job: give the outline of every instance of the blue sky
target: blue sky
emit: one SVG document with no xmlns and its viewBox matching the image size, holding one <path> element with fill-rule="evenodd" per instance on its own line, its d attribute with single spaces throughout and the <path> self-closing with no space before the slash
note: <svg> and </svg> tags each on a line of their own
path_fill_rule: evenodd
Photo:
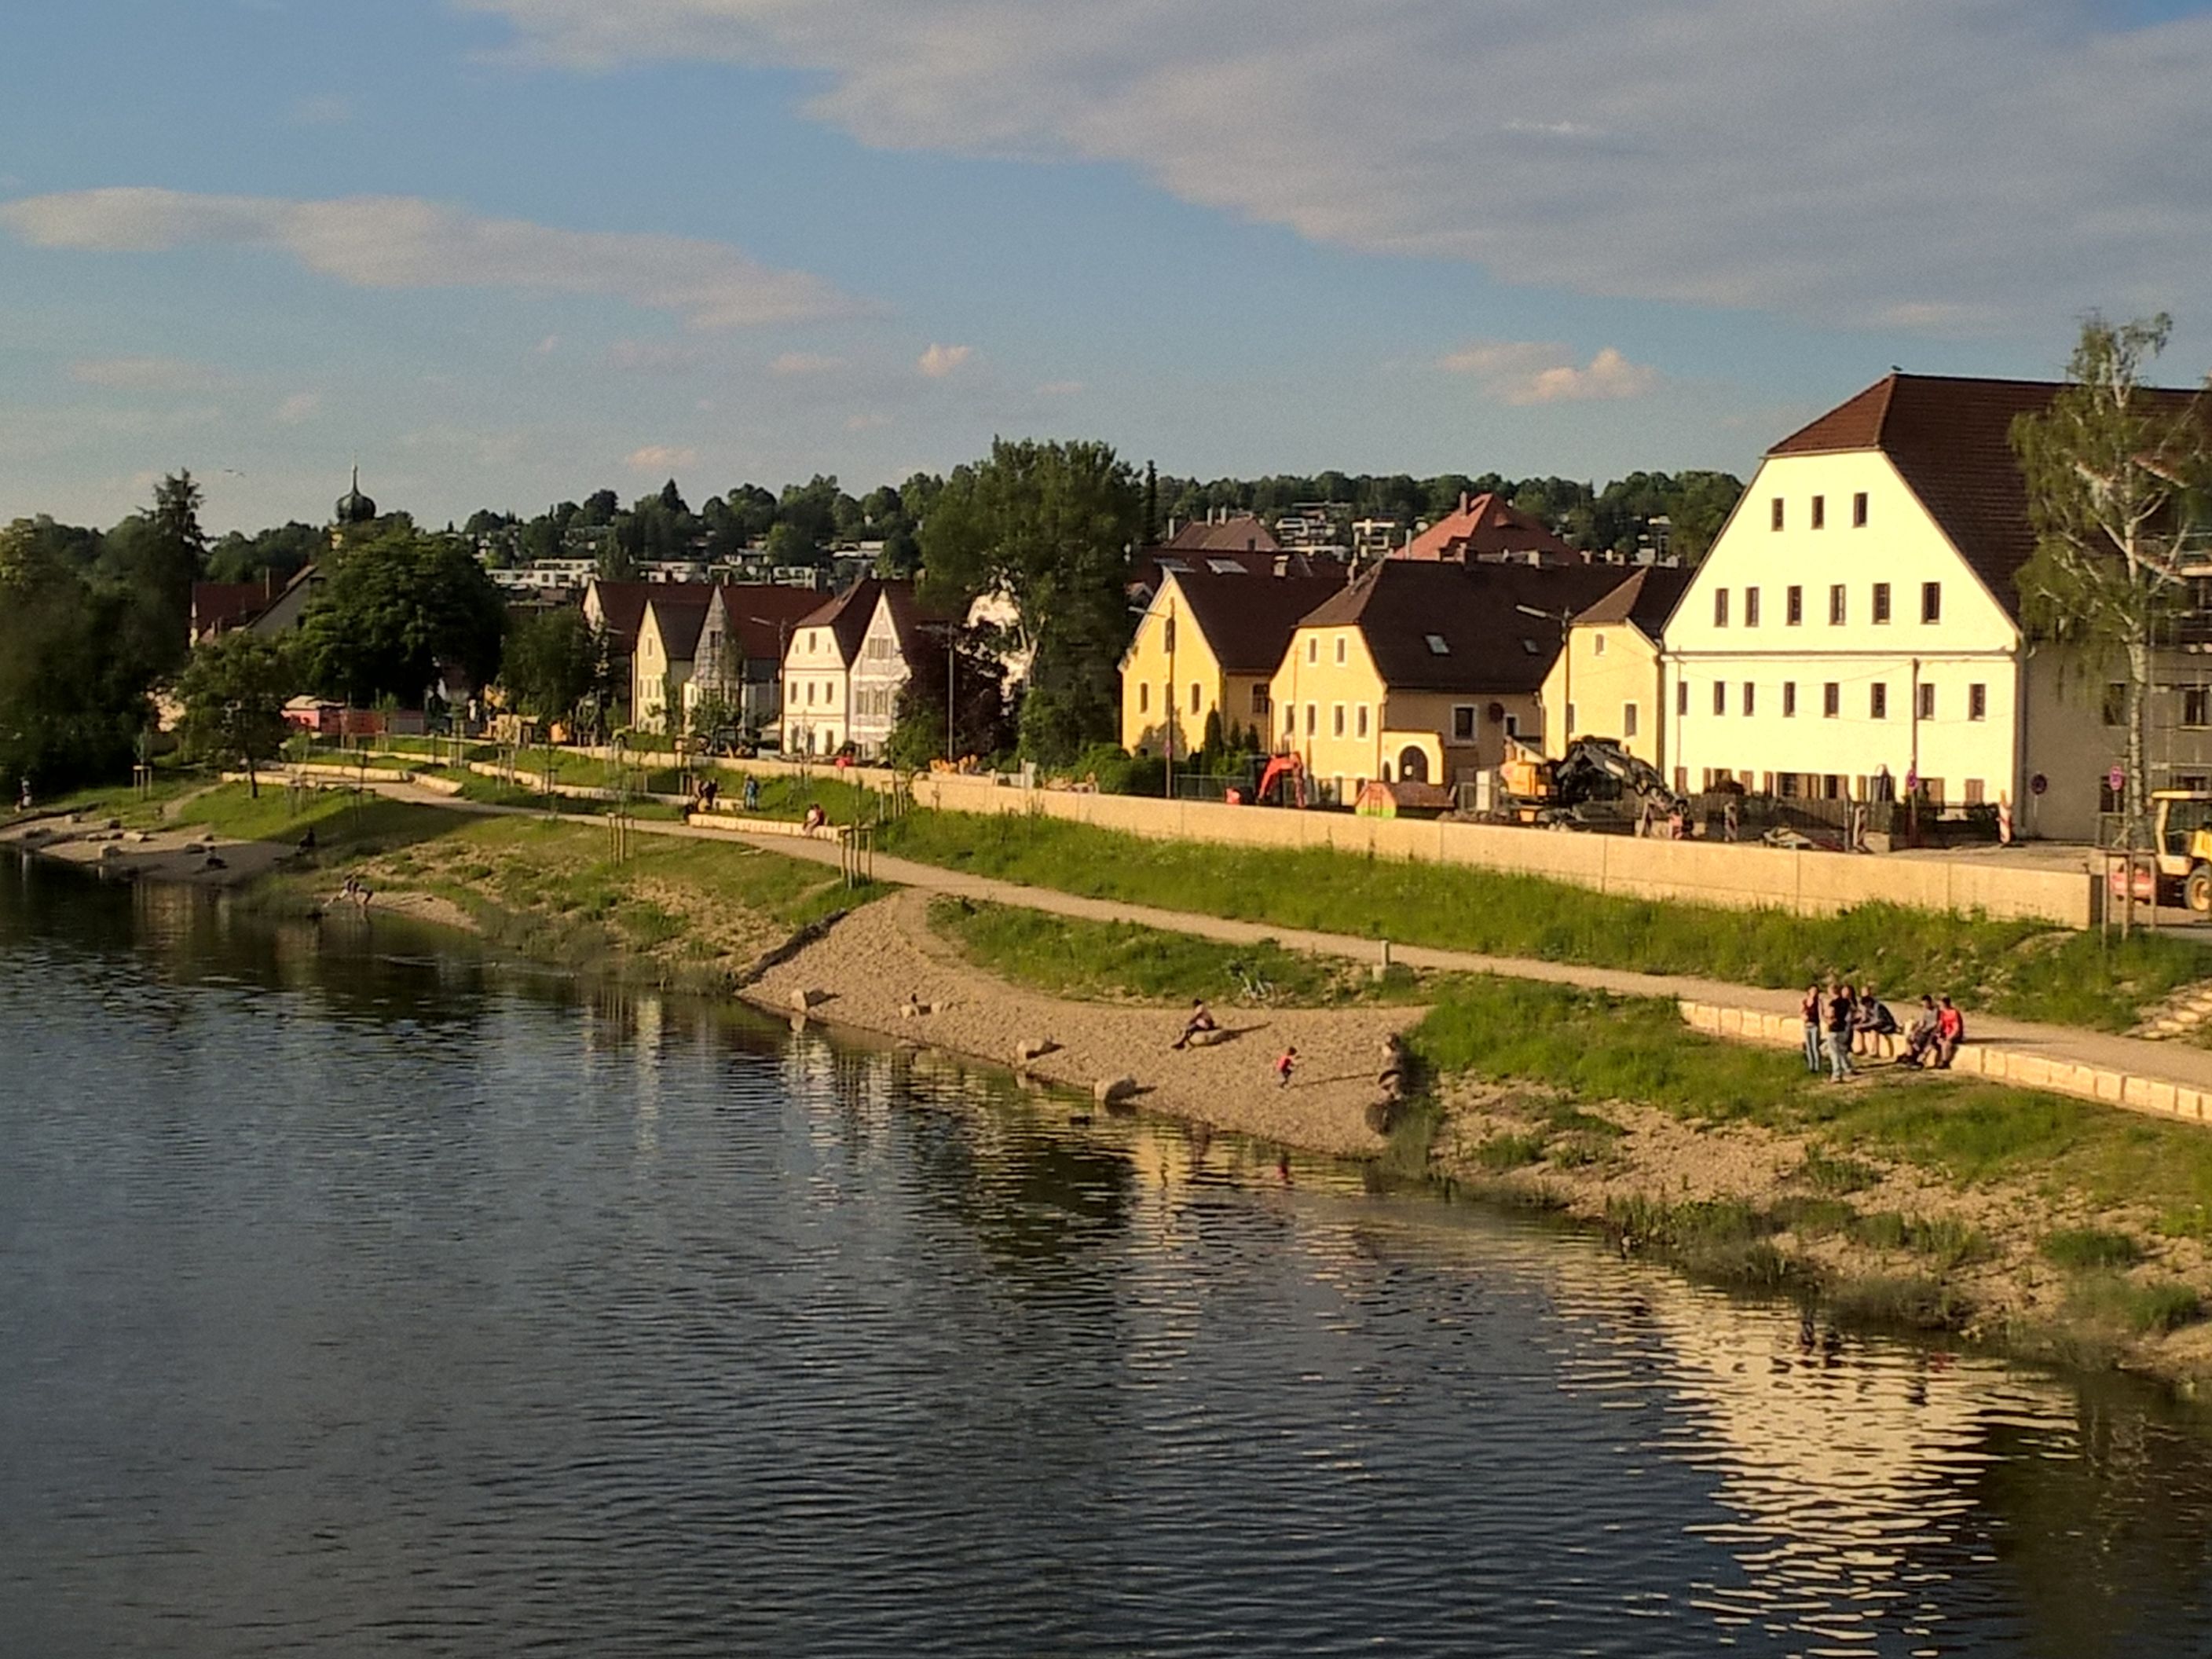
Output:
<svg viewBox="0 0 2212 1659">
<path fill-rule="evenodd" d="M 995 434 L 1099 436 L 1178 474 L 1344 470 L 1553 471 L 1601 479 L 1638 467 L 1749 466 L 1774 438 L 1887 370 L 2050 375 L 2084 309 L 2177 314 L 2167 379 L 2195 380 L 2212 358 L 2212 28 L 2204 6 L 2040 0 L 81 0 L 15 9 L 0 33 L 0 511 L 111 522 L 179 465 L 204 477 L 216 526 L 321 517 L 357 457 L 372 494 L 438 522 L 486 504 L 529 512 L 604 485 L 631 497 L 673 471 L 691 495 L 832 471 L 856 488 L 975 456 Z"/>
</svg>

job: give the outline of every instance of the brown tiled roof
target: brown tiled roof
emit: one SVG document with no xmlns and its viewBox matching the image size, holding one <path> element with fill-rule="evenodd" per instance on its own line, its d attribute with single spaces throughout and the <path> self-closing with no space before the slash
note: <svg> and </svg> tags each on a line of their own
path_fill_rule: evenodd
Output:
<svg viewBox="0 0 2212 1659">
<path fill-rule="evenodd" d="M 1224 672 L 1271 675 L 1279 663 L 1301 619 L 1345 589 L 1343 574 L 1246 575 L 1210 573 L 1178 574 L 1172 577 L 1191 621 L 1200 629 Z"/>
<path fill-rule="evenodd" d="M 884 583 L 879 579 L 867 576 L 855 583 L 800 618 L 797 627 L 830 629 L 842 664 L 848 666 L 854 660 L 872 617 Z"/>
<path fill-rule="evenodd" d="M 1279 566 L 1286 575 L 1328 575 L 1343 580 L 1345 566 L 1334 557 L 1316 557 L 1304 551 L 1279 549 L 1274 551 L 1207 550 L 1203 551 L 1162 547 L 1139 549 L 1132 565 L 1130 591 L 1147 595 L 1157 591 L 1165 575 L 1194 573 L 1223 574 L 1233 568 L 1255 576 L 1273 576 Z"/>
<path fill-rule="evenodd" d="M 1878 450 L 1886 455 L 1965 559 L 2007 611 L 2018 615 L 2017 572 L 2035 548 L 2023 481 L 2008 436 L 2016 416 L 2045 410 L 2062 386 L 2049 382 L 1943 377 L 1893 373 L 1773 447 L 1767 453 L 1778 457 Z M 2152 395 L 2173 410 L 2189 406 L 2193 393 L 2158 388 Z"/>
<path fill-rule="evenodd" d="M 1695 574 L 1686 568 L 1649 566 L 1637 569 L 1597 602 L 1577 616 L 1577 623 L 1633 625 L 1654 643 L 1660 641 L 1666 623 Z"/>
<path fill-rule="evenodd" d="M 274 586 L 262 582 L 234 583 L 196 582 L 191 591 L 191 629 L 196 637 L 218 633 L 252 619 L 275 599 Z"/>
<path fill-rule="evenodd" d="M 647 581 L 611 581 L 594 578 L 590 586 L 597 592 L 605 629 L 617 652 L 626 653 L 633 650 L 647 602 L 657 598 L 672 601 L 689 599 L 703 605 L 711 595 L 711 585 L 701 583 L 657 583 Z"/>
<path fill-rule="evenodd" d="M 965 611 L 922 600 L 913 580 L 885 580 L 882 585 L 883 595 L 890 606 L 902 649 L 910 649 L 918 629 L 963 622 L 965 618 Z"/>
<path fill-rule="evenodd" d="M 1560 641 L 1559 612 L 1580 613 L 1622 582 L 1619 568 L 1586 565 L 1556 567 L 1385 559 L 1304 619 L 1302 627 L 1358 626 L 1384 684 L 1392 689 L 1468 693 L 1536 690 L 1557 654 Z M 1548 614 L 1529 617 L 1516 608 L 1523 604 Z M 1431 635 L 1445 647 L 1440 652 L 1430 644 Z"/>
<path fill-rule="evenodd" d="M 693 660 L 709 604 L 706 597 L 693 597 L 690 591 L 706 585 L 682 584 L 659 584 L 664 592 L 653 594 L 647 599 L 644 611 L 656 620 L 665 654 L 671 662 Z M 681 587 L 684 592 L 672 594 L 665 590 Z"/>
<path fill-rule="evenodd" d="M 723 606 L 727 628 L 736 635 L 745 660 L 779 662 L 790 633 L 809 614 L 821 607 L 821 597 L 816 590 L 775 584 L 720 584 L 714 592 Z"/>
<path fill-rule="evenodd" d="M 1259 518 L 1244 514 L 1214 522 L 1195 520 L 1181 527 L 1164 546 L 1170 552 L 1275 552 L 1280 548 L 1276 538 Z"/>
<path fill-rule="evenodd" d="M 1392 550 L 1390 557 L 1422 561 L 1492 558 L 1509 554 L 1534 554 L 1563 562 L 1583 557 L 1538 520 L 1516 508 L 1492 492 L 1469 498 L 1463 496 L 1459 508 L 1438 520 L 1402 549 Z"/>
</svg>

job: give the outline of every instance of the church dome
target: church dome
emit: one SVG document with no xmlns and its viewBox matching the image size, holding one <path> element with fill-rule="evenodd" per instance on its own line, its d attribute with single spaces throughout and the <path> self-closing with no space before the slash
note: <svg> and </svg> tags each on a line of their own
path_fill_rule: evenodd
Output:
<svg viewBox="0 0 2212 1659">
<path fill-rule="evenodd" d="M 360 490 L 357 466 L 353 471 L 352 484 L 348 493 L 338 500 L 335 507 L 335 521 L 340 525 L 357 525 L 368 523 L 377 517 L 376 503 Z"/>
</svg>

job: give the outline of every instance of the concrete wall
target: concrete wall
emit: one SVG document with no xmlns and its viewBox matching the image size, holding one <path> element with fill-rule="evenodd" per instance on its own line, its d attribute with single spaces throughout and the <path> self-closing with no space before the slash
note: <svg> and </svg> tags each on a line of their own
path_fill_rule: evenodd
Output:
<svg viewBox="0 0 2212 1659">
<path fill-rule="evenodd" d="M 1696 842 L 1669 842 L 1407 818 L 1393 819 L 1057 791 L 1027 791 L 969 778 L 929 775 L 915 781 L 917 803 L 945 810 L 994 814 L 1031 812 L 1152 839 L 1182 839 L 1247 847 L 1318 848 L 1543 877 L 1602 892 L 1743 908 L 1778 908 L 1800 914 L 1823 915 L 1874 901 L 2002 918 L 2033 918 L 2075 928 L 2094 925 L 2094 881 L 2087 872 L 2032 869 L 1972 860 L 1882 859 Z"/>
</svg>

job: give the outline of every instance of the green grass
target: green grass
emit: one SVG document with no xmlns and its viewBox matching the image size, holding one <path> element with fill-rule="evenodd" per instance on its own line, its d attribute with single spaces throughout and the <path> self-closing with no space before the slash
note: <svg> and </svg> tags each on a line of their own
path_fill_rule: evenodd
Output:
<svg viewBox="0 0 2212 1659">
<path fill-rule="evenodd" d="M 2065 1307 L 2068 1316 L 2076 1325 L 2120 1329 L 2139 1336 L 2161 1334 L 2197 1320 L 2203 1313 L 2202 1299 L 2195 1289 L 2174 1280 L 2137 1283 L 2112 1272 L 2091 1272 L 2081 1276 L 2070 1286 Z"/>
<path fill-rule="evenodd" d="M 955 898 L 933 900 L 930 910 L 931 926 L 979 967 L 1006 979 L 1060 996 L 1090 1000 L 1184 1003 L 1200 997 L 1227 1010 L 1255 1002 L 1244 989 L 1249 981 L 1265 981 L 1268 1004 L 1315 1007 L 1414 998 L 1419 988 L 1410 978 L 1378 983 L 1356 963 L 1285 950 L 1273 942 L 1239 946 L 1127 923 L 1106 923 Z"/>
<path fill-rule="evenodd" d="M 1881 1172 L 1864 1162 L 1833 1155 L 1818 1147 L 1809 1150 L 1798 1176 L 1818 1192 L 1831 1194 L 1845 1194 L 1863 1190 L 1878 1183 Z"/>
<path fill-rule="evenodd" d="M 884 848 L 922 861 L 1085 895 L 1273 924 L 1488 953 L 1701 976 L 1769 988 L 1796 988 L 1832 974 L 1877 986 L 1890 999 L 1948 991 L 1965 1007 L 2110 1030 L 2128 1028 L 2142 1006 L 2212 971 L 2212 948 L 2163 934 L 2140 933 L 2122 943 L 2025 921 L 1994 921 L 1874 903 L 1829 918 L 1633 900 L 1532 877 L 1311 849 L 1260 849 L 1147 840 L 1049 818 L 916 811 L 886 830 Z"/>
<path fill-rule="evenodd" d="M 1437 981 L 1435 1006 L 1408 1037 L 1408 1051 L 1426 1076 L 1469 1074 L 1493 1082 L 1540 1085 L 1585 1108 L 1618 1098 L 1656 1106 L 1696 1122 L 1742 1121 L 1820 1138 L 1826 1149 L 1807 1161 L 1816 1189 L 1833 1197 L 1873 1172 L 1863 1158 L 1904 1158 L 1960 1182 L 2020 1177 L 2056 1182 L 2098 1205 L 2143 1202 L 2180 1215 L 2212 1208 L 2212 1138 L 2194 1126 L 2163 1121 L 2061 1096 L 1910 1071 L 1874 1070 L 1863 1081 L 1842 1087 L 1808 1076 L 1795 1054 L 1718 1042 L 1686 1030 L 1672 1004 L 1529 981 L 1471 976 Z"/>
<path fill-rule="evenodd" d="M 2069 1268 L 2107 1268 L 2131 1267 L 2142 1258 L 2141 1243 L 2128 1234 L 2104 1229 L 2083 1228 L 2054 1232 L 2039 1242 L 2039 1252 L 2054 1264 Z"/>
</svg>

